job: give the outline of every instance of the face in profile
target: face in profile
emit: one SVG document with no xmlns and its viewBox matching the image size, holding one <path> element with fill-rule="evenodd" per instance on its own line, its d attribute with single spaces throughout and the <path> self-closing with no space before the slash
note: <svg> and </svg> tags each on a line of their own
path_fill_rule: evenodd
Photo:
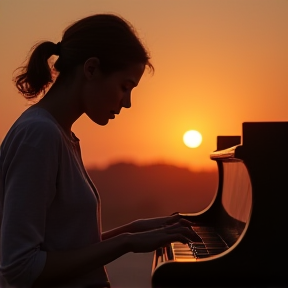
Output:
<svg viewBox="0 0 288 288">
<path fill-rule="evenodd" d="M 91 120 L 100 125 L 106 125 L 110 119 L 114 119 L 120 112 L 122 108 L 131 108 L 131 93 L 133 88 L 137 86 L 144 72 L 145 68 L 145 64 L 133 64 L 124 70 L 118 71 L 108 75 L 104 75 L 97 69 L 94 76 L 89 79 L 89 85 L 86 86 L 83 102 L 84 111 Z"/>
</svg>

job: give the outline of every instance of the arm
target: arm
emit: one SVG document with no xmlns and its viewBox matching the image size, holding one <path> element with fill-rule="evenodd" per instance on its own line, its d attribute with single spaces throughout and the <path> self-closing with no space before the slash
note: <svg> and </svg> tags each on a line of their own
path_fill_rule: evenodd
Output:
<svg viewBox="0 0 288 288">
<path fill-rule="evenodd" d="M 76 277 L 84 275 L 92 271 L 96 268 L 104 265 L 116 259 L 129 251 L 128 238 L 128 234 L 122 234 L 118 236 L 110 238 L 109 240 L 103 241 L 81 249 L 66 251 L 53 251 L 47 252 L 46 262 L 43 270 L 39 277 L 36 280 L 33 287 L 38 287 L 56 285 L 72 277 L 70 276 Z"/>
<path fill-rule="evenodd" d="M 121 234 L 126 233 L 133 233 L 134 231 L 132 223 L 130 223 L 125 225 L 124 225 L 108 231 L 102 233 L 102 240 L 106 240 Z"/>
<path fill-rule="evenodd" d="M 155 250 L 159 247 L 166 245 L 169 243 L 178 241 L 184 243 L 188 243 L 193 238 L 194 234 L 191 229 L 182 225 L 181 223 L 176 223 L 176 224 L 149 231 L 136 233 L 124 233 L 106 240 L 81 249 L 70 251 L 63 251 L 47 252 L 47 258 L 45 266 L 42 272 L 35 282 L 33 287 L 43 287 L 55 284 L 63 283 L 67 279 L 71 278 L 71 274 L 75 277 L 84 275 L 96 268 L 111 262 L 124 254 L 129 252 L 140 253 L 150 252 Z"/>
</svg>

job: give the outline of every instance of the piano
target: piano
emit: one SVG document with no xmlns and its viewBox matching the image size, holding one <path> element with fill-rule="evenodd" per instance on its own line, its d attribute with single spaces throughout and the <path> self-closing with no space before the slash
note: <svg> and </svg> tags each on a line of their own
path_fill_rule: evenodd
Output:
<svg viewBox="0 0 288 288">
<path fill-rule="evenodd" d="M 242 136 L 217 136 L 217 150 L 210 154 L 210 159 L 217 162 L 219 179 L 218 188 L 210 205 L 202 211 L 197 213 L 179 213 L 182 217 L 192 221 L 192 228 L 199 236 L 199 240 L 188 244 L 174 243 L 156 250 L 153 256 L 151 283 L 153 288 L 178 287 L 288 287 L 288 232 L 288 122 L 243 122 L 242 127 Z"/>
</svg>

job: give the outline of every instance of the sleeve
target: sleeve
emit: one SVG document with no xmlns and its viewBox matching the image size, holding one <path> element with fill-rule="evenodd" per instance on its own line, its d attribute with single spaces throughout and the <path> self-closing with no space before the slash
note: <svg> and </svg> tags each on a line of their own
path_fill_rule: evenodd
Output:
<svg viewBox="0 0 288 288">
<path fill-rule="evenodd" d="M 46 252 L 41 250 L 41 244 L 43 243 L 45 235 L 45 224 L 47 211 L 56 193 L 56 185 L 58 161 L 58 146 L 57 136 L 50 126 L 38 125 L 29 130 L 21 131 L 20 135 L 15 136 L 6 150 L 2 173 L 3 179 L 3 210 L 0 240 L 1 272 L 7 283 L 14 287 L 31 287 L 33 283 L 43 270 L 46 260 Z"/>
</svg>

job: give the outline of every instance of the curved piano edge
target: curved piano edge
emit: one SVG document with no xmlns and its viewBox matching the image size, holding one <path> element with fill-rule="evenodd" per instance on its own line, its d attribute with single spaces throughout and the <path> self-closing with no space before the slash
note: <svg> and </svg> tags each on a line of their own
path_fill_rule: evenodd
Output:
<svg viewBox="0 0 288 288">
<path fill-rule="evenodd" d="M 221 150 L 216 150 L 211 153 L 210 154 L 210 159 L 213 160 L 227 159 L 234 158 L 235 156 L 235 152 L 237 148 L 238 147 L 242 145 L 236 145 L 229 148 Z"/>
<path fill-rule="evenodd" d="M 180 259 L 180 257 L 175 257 L 175 256 L 172 252 L 172 256 L 169 257 L 167 251 L 165 256 L 166 262 L 173 261 L 180 263 L 179 262 L 203 262 L 204 262 L 216 260 L 220 258 L 224 257 L 228 254 L 229 254 L 234 250 L 235 250 L 242 240 L 244 238 L 249 226 L 250 219 L 249 217 L 249 220 L 246 222 L 245 227 L 235 243 L 231 246 L 227 248 L 228 249 L 224 251 L 219 253 L 219 254 L 212 255 L 208 257 L 200 258 L 193 258 L 188 260 L 183 258 L 184 259 Z M 251 218 L 251 213 L 250 216 Z"/>
<path fill-rule="evenodd" d="M 157 273 L 158 274 L 162 275 L 162 273 L 167 274 L 171 269 L 171 273 L 174 269 L 175 264 L 178 270 L 180 265 L 184 265 L 188 262 L 192 264 L 198 262 L 196 263 L 203 262 L 214 261 L 224 257 L 229 254 L 230 256 L 231 251 L 236 249 L 239 244 L 245 236 L 248 229 L 251 216 L 251 213 L 249 219 L 247 222 L 243 231 L 235 243 L 230 247 L 226 250 L 216 255 L 214 255 L 204 258 L 192 258 L 188 260 L 182 259 L 184 260 L 176 259 L 176 258 L 172 251 L 169 252 L 167 247 L 162 247 L 158 249 L 158 253 L 154 254 L 152 269 L 152 273 L 153 277 L 157 277 Z"/>
<path fill-rule="evenodd" d="M 171 286 L 166 287 L 184 287 L 173 282 L 182 277 L 187 277 L 187 272 L 192 278 L 194 274 L 206 269 L 202 269 L 198 266 L 201 262 L 201 266 L 206 267 L 210 263 L 209 267 L 213 267 L 216 268 L 222 266 L 224 262 L 224 268 L 230 270 L 232 254 L 241 254 L 241 250 L 237 249 L 237 248 L 242 241 L 246 234 L 249 227 L 252 212 L 251 208 L 249 216 L 246 222 L 243 230 L 235 243 L 226 250 L 218 254 L 214 255 L 204 258 L 193 258 L 193 255 L 190 260 L 184 259 L 180 259 L 173 254 L 172 249 L 169 253 L 169 248 L 165 247 L 159 248 L 158 255 L 155 252 L 154 256 L 152 268 L 152 275 L 151 279 L 153 288 L 163 287 L 163 279 L 171 279 L 167 281 L 171 281 Z M 201 211 L 197 213 L 179 213 L 181 216 L 189 218 L 189 216 L 200 216 L 204 213 Z M 184 284 L 186 283 L 185 281 L 190 281 L 185 278 Z"/>
<path fill-rule="evenodd" d="M 235 250 L 242 240 L 244 238 L 249 226 L 249 224 L 251 217 L 251 212 L 248 220 L 249 221 L 247 221 L 243 230 L 241 234 L 238 238 L 236 242 L 231 246 L 227 248 L 228 249 L 224 251 L 219 253 L 219 254 L 208 256 L 210 257 L 202 258 L 192 258 L 188 260 L 186 259 L 177 259 L 172 251 L 170 253 L 173 254 L 169 256 L 167 251 L 167 247 L 165 250 L 164 255 L 165 262 L 168 263 L 172 261 L 174 261 L 179 263 L 186 262 L 184 263 L 191 262 L 204 262 L 216 260 L 220 258 L 225 257 L 226 255 L 231 253 L 231 251 Z"/>
<path fill-rule="evenodd" d="M 178 259 L 173 256 L 172 259 L 168 259 L 169 257 L 167 251 L 163 251 L 162 257 L 159 255 L 160 258 L 156 259 L 156 254 L 154 254 L 153 264 L 151 274 L 151 288 L 170 288 L 168 287 L 176 288 L 184 287 L 186 288 L 197 287 L 204 277 L 208 277 L 211 279 L 205 279 L 210 283 L 205 285 L 211 285 L 210 281 L 213 281 L 217 276 L 217 281 L 220 281 L 222 268 L 219 272 L 219 267 L 223 267 L 223 269 L 228 276 L 228 278 L 231 272 L 231 279 L 236 279 L 238 275 L 234 275 L 235 270 L 231 264 L 231 254 L 232 250 L 237 250 L 237 247 L 245 235 L 248 225 L 246 225 L 245 229 L 235 244 L 234 244 L 225 251 L 215 255 L 204 258 L 191 258 L 190 260 Z M 215 269 L 216 275 L 214 271 L 210 277 L 205 272 L 212 271 L 211 269 Z M 235 287 L 230 285 L 229 279 L 227 287 Z M 214 267 L 209 269 L 206 270 L 207 267 Z M 197 283 L 192 282 L 194 278 Z M 219 286 L 223 288 L 227 286 Z"/>
<path fill-rule="evenodd" d="M 197 212 L 189 213 L 182 212 L 178 212 L 178 216 L 179 215 L 183 218 L 189 220 L 191 220 L 188 218 L 193 217 L 197 217 L 202 215 L 211 208 L 211 207 L 214 203 L 217 197 L 217 193 L 218 187 L 217 188 L 212 199 L 211 200 L 208 206 L 207 206 L 203 209 Z"/>
</svg>

